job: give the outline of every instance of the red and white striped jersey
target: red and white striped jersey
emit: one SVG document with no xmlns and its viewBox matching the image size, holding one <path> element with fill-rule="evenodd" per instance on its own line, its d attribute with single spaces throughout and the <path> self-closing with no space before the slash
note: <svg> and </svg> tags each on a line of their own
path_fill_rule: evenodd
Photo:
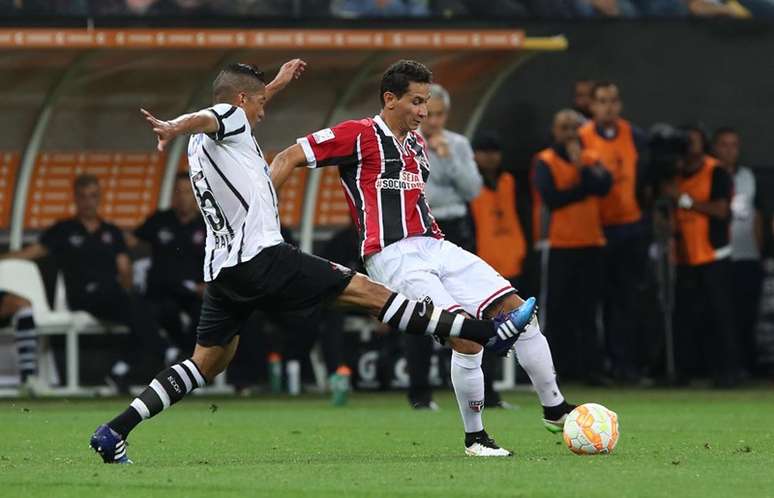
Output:
<svg viewBox="0 0 774 498">
<path fill-rule="evenodd" d="M 339 166 L 340 178 L 350 209 L 351 214 L 360 236 L 360 254 L 362 258 L 380 251 L 391 243 L 413 236 L 429 236 L 441 239 L 443 235 L 430 211 L 424 192 L 424 186 L 430 172 L 424 141 L 418 133 L 409 132 L 404 142 L 400 143 L 379 115 L 371 118 L 343 122 L 333 127 L 320 130 L 297 140 L 303 149 L 310 168 L 332 165 Z"/>
</svg>

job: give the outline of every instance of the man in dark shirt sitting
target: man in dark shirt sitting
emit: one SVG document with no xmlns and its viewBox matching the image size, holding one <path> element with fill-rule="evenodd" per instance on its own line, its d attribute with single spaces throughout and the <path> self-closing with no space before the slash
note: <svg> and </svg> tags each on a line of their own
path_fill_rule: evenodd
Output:
<svg viewBox="0 0 774 498">
<path fill-rule="evenodd" d="M 108 378 L 120 391 L 126 391 L 128 387 L 127 378 L 130 368 L 138 366 L 141 358 L 162 360 L 163 344 L 158 333 L 158 327 L 145 310 L 145 303 L 132 290 L 132 267 L 123 234 L 118 227 L 101 219 L 98 214 L 100 195 L 99 181 L 94 175 L 82 174 L 75 179 L 74 185 L 75 217 L 58 222 L 42 233 L 38 242 L 4 257 L 31 260 L 53 255 L 64 275 L 67 300 L 70 310 L 85 310 L 97 318 L 126 325 L 130 330 L 130 337 L 124 336 L 119 358 L 113 365 Z"/>
<path fill-rule="evenodd" d="M 151 254 L 151 266 L 148 272 L 146 297 L 152 305 L 157 319 L 166 331 L 174 348 L 168 350 L 168 361 L 176 359 L 171 357 L 182 353 L 190 355 L 195 341 L 195 333 L 198 323 L 202 296 L 204 291 L 203 268 L 206 228 L 198 208 L 187 172 L 182 172 L 177 175 L 170 209 L 158 211 L 149 217 L 134 233 L 127 236 L 127 241 L 131 247 L 140 241 L 150 244 Z M 181 311 L 190 318 L 186 327 L 181 319 Z"/>
</svg>

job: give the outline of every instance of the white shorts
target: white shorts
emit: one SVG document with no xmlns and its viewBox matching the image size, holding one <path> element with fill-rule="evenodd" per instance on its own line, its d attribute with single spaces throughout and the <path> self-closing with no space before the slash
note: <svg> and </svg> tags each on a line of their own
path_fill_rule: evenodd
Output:
<svg viewBox="0 0 774 498">
<path fill-rule="evenodd" d="M 496 300 L 515 291 L 511 284 L 491 267 L 477 256 L 450 242 L 429 237 L 420 236 L 404 239 L 389 245 L 382 251 L 367 258 L 365 266 L 370 277 L 395 291 L 400 292 L 410 299 L 422 299 L 429 296 L 435 305 L 450 311 L 462 309 L 473 317 L 482 318 L 483 311 Z"/>
</svg>

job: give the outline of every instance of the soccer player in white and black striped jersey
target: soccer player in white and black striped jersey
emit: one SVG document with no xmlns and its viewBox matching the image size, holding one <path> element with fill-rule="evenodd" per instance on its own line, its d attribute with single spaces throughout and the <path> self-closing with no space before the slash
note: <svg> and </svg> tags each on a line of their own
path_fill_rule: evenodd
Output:
<svg viewBox="0 0 774 498">
<path fill-rule="evenodd" d="M 189 135 L 188 158 L 192 185 L 207 226 L 207 236 L 204 269 L 207 283 L 193 356 L 160 372 L 123 413 L 97 428 L 90 443 L 106 463 L 129 463 L 125 442 L 130 431 L 142 421 L 159 413 L 215 377 L 227 367 L 237 348 L 240 328 L 254 309 L 264 309 L 301 312 L 332 301 L 361 308 L 404 333 L 465 338 L 500 352 L 508 351 L 534 315 L 534 303 L 513 311 L 497 321 L 467 319 L 434 306 L 428 301 L 412 300 L 344 267 L 305 253 L 284 242 L 281 236 L 276 195 L 268 166 L 252 133 L 254 128 L 264 118 L 264 105 L 270 98 L 303 72 L 306 63 L 296 58 L 283 65 L 275 79 L 266 85 L 263 74 L 252 65 L 230 64 L 218 75 L 213 84 L 213 107 L 164 122 L 142 110 L 158 138 L 158 150 L 163 150 L 175 137 Z"/>
</svg>

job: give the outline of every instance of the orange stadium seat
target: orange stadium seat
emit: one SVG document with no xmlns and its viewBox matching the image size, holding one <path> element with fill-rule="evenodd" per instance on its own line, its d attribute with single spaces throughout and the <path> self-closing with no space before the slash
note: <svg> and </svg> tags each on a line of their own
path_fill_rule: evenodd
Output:
<svg viewBox="0 0 774 498">
<path fill-rule="evenodd" d="M 318 194 L 315 218 L 315 226 L 344 226 L 350 223 L 349 207 L 342 188 L 339 177 L 339 173 L 337 168 L 324 168 L 323 171 Z"/>
<path fill-rule="evenodd" d="M 296 228 L 300 226 L 305 186 L 308 172 L 307 168 L 297 168 L 283 186 L 278 194 L 279 202 L 280 219 L 282 226 L 290 228 Z"/>
<path fill-rule="evenodd" d="M 9 229 L 12 204 L 16 178 L 20 157 L 18 153 L 14 152 L 0 152 L 0 230 L 4 230 Z"/>
<path fill-rule="evenodd" d="M 40 154 L 34 169 L 25 214 L 25 228 L 35 230 L 44 229 L 56 221 L 74 215 L 72 191 L 73 180 L 79 173 L 90 173 L 96 175 L 102 188 L 100 215 L 107 220 L 127 229 L 135 227 L 156 209 L 164 161 L 164 157 L 158 153 L 112 152 L 50 152 Z"/>
</svg>

